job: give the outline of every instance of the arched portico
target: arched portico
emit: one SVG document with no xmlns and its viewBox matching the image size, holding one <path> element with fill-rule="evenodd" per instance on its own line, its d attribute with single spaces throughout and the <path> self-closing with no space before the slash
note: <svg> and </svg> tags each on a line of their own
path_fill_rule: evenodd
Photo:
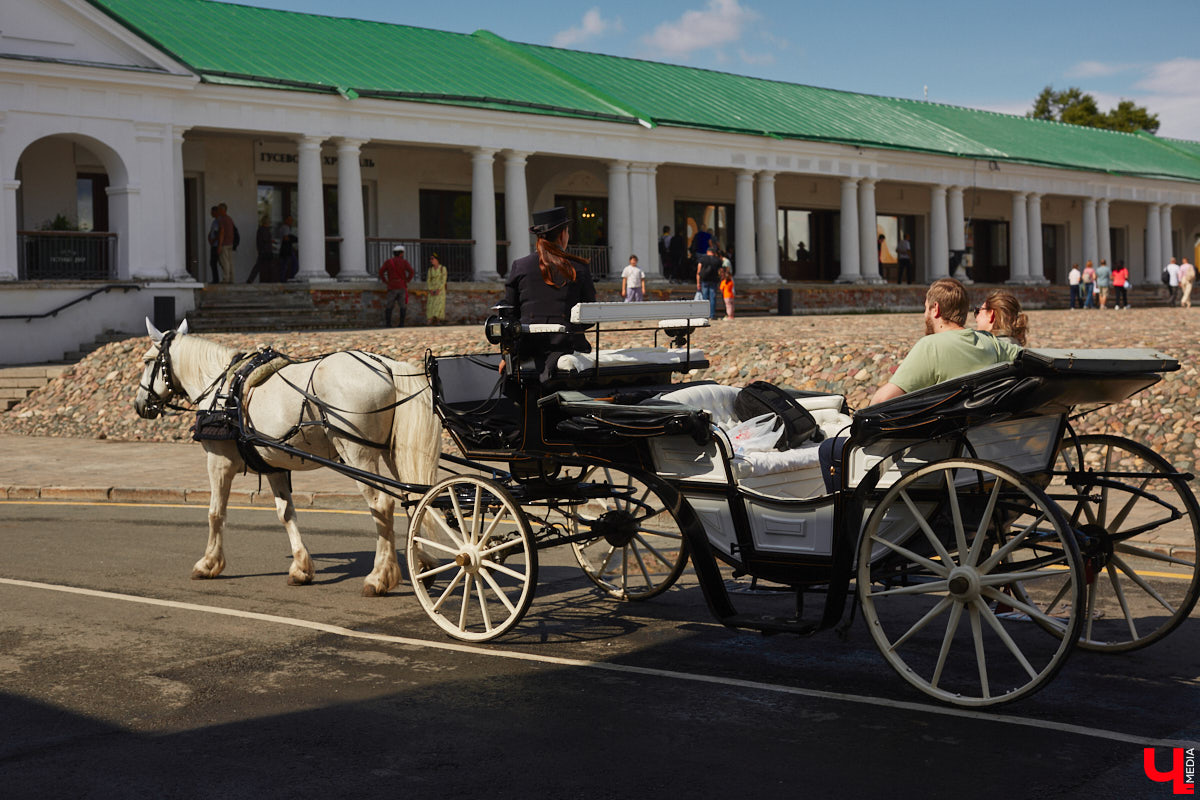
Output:
<svg viewBox="0 0 1200 800">
<path fill-rule="evenodd" d="M 3 170 L 3 201 L 0 205 L 0 279 L 121 279 L 130 277 L 130 222 L 136 214 L 137 187 L 131 183 L 127 162 L 114 147 L 95 137 L 76 132 L 38 133 L 5 148 Z"/>
</svg>

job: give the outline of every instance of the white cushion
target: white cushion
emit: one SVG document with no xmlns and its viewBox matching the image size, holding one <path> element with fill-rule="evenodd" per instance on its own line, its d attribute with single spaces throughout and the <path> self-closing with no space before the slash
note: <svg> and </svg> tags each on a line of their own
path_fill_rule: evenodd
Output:
<svg viewBox="0 0 1200 800">
<path fill-rule="evenodd" d="M 661 395 L 660 399 L 708 411 L 717 425 L 726 428 L 737 422 L 733 407 L 740 388 L 716 384 L 696 384 Z"/>
<path fill-rule="evenodd" d="M 809 468 L 819 464 L 819 443 L 808 443 L 800 447 L 784 451 L 770 450 L 747 452 L 733 459 L 733 467 L 736 477 L 742 478 L 759 476 Z"/>
<path fill-rule="evenodd" d="M 703 350 L 694 347 L 689 351 L 685 349 L 645 347 L 647 348 L 628 348 L 599 351 L 599 367 L 625 365 L 664 365 L 681 364 L 687 361 L 703 361 L 705 357 Z M 583 372 L 596 366 L 593 354 L 587 353 L 571 353 L 560 356 L 556 366 L 558 370 Z"/>
</svg>

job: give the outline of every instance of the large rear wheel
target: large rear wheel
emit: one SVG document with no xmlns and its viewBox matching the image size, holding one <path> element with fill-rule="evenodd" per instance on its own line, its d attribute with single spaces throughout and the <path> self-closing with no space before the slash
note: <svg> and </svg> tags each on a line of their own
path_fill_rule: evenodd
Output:
<svg viewBox="0 0 1200 800">
<path fill-rule="evenodd" d="M 1191 614 L 1200 593 L 1200 576 L 1196 554 L 1200 544 L 1200 507 L 1186 480 L 1161 456 L 1139 443 L 1118 436 L 1091 434 L 1063 440 L 1047 492 L 1060 505 L 1072 526 L 1083 533 L 1082 547 L 1087 584 L 1086 609 L 1079 645 L 1089 650 L 1113 652 L 1134 650 L 1156 642 L 1178 627 Z"/>
<path fill-rule="evenodd" d="M 663 592 L 676 582 L 687 565 L 688 553 L 681 528 L 664 500 L 652 487 L 633 475 L 616 468 L 595 466 L 585 470 L 579 481 L 584 484 L 597 484 L 608 487 L 602 496 L 574 507 L 568 512 L 570 532 L 575 535 L 590 533 L 594 536 L 573 542 L 572 548 L 577 561 L 587 577 L 607 594 L 621 600 L 645 600 Z"/>
<path fill-rule="evenodd" d="M 1060 670 L 1080 629 L 1084 582 L 1074 536 L 1057 506 L 1032 482 L 999 464 L 963 458 L 936 462 L 907 473 L 884 493 L 868 519 L 858 547 L 857 587 L 869 630 L 885 659 L 909 683 L 938 700 L 962 706 L 991 706 L 1023 698 L 1040 689 Z"/>
</svg>

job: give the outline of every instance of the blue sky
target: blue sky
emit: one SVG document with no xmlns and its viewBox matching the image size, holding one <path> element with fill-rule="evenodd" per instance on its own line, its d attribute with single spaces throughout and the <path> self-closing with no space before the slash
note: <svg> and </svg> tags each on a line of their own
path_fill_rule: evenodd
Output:
<svg viewBox="0 0 1200 800">
<path fill-rule="evenodd" d="M 998 3 L 938 0 L 912 3 L 853 0 L 607 0 L 601 3 L 542 0 L 443 0 L 439 2 L 397 2 L 390 0 L 243 0 L 243 4 L 374 20 L 467 33 L 483 28 L 511 40 L 703 67 L 747 75 L 858 92 L 935 101 L 1018 114 L 1026 112 L 1043 86 L 1078 86 L 1096 96 L 1103 110 L 1129 98 L 1160 116 L 1160 135 L 1200 140 L 1200 3 L 1196 0 L 1008 0 Z"/>
</svg>

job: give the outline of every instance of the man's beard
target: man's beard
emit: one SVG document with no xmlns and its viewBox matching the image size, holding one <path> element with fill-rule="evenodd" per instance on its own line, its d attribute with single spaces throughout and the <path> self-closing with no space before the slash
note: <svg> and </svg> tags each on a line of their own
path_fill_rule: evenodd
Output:
<svg viewBox="0 0 1200 800">
<path fill-rule="evenodd" d="M 925 335 L 930 335 L 934 333 L 934 328 L 932 320 L 928 317 L 925 317 L 924 321 L 925 325 Z"/>
</svg>

